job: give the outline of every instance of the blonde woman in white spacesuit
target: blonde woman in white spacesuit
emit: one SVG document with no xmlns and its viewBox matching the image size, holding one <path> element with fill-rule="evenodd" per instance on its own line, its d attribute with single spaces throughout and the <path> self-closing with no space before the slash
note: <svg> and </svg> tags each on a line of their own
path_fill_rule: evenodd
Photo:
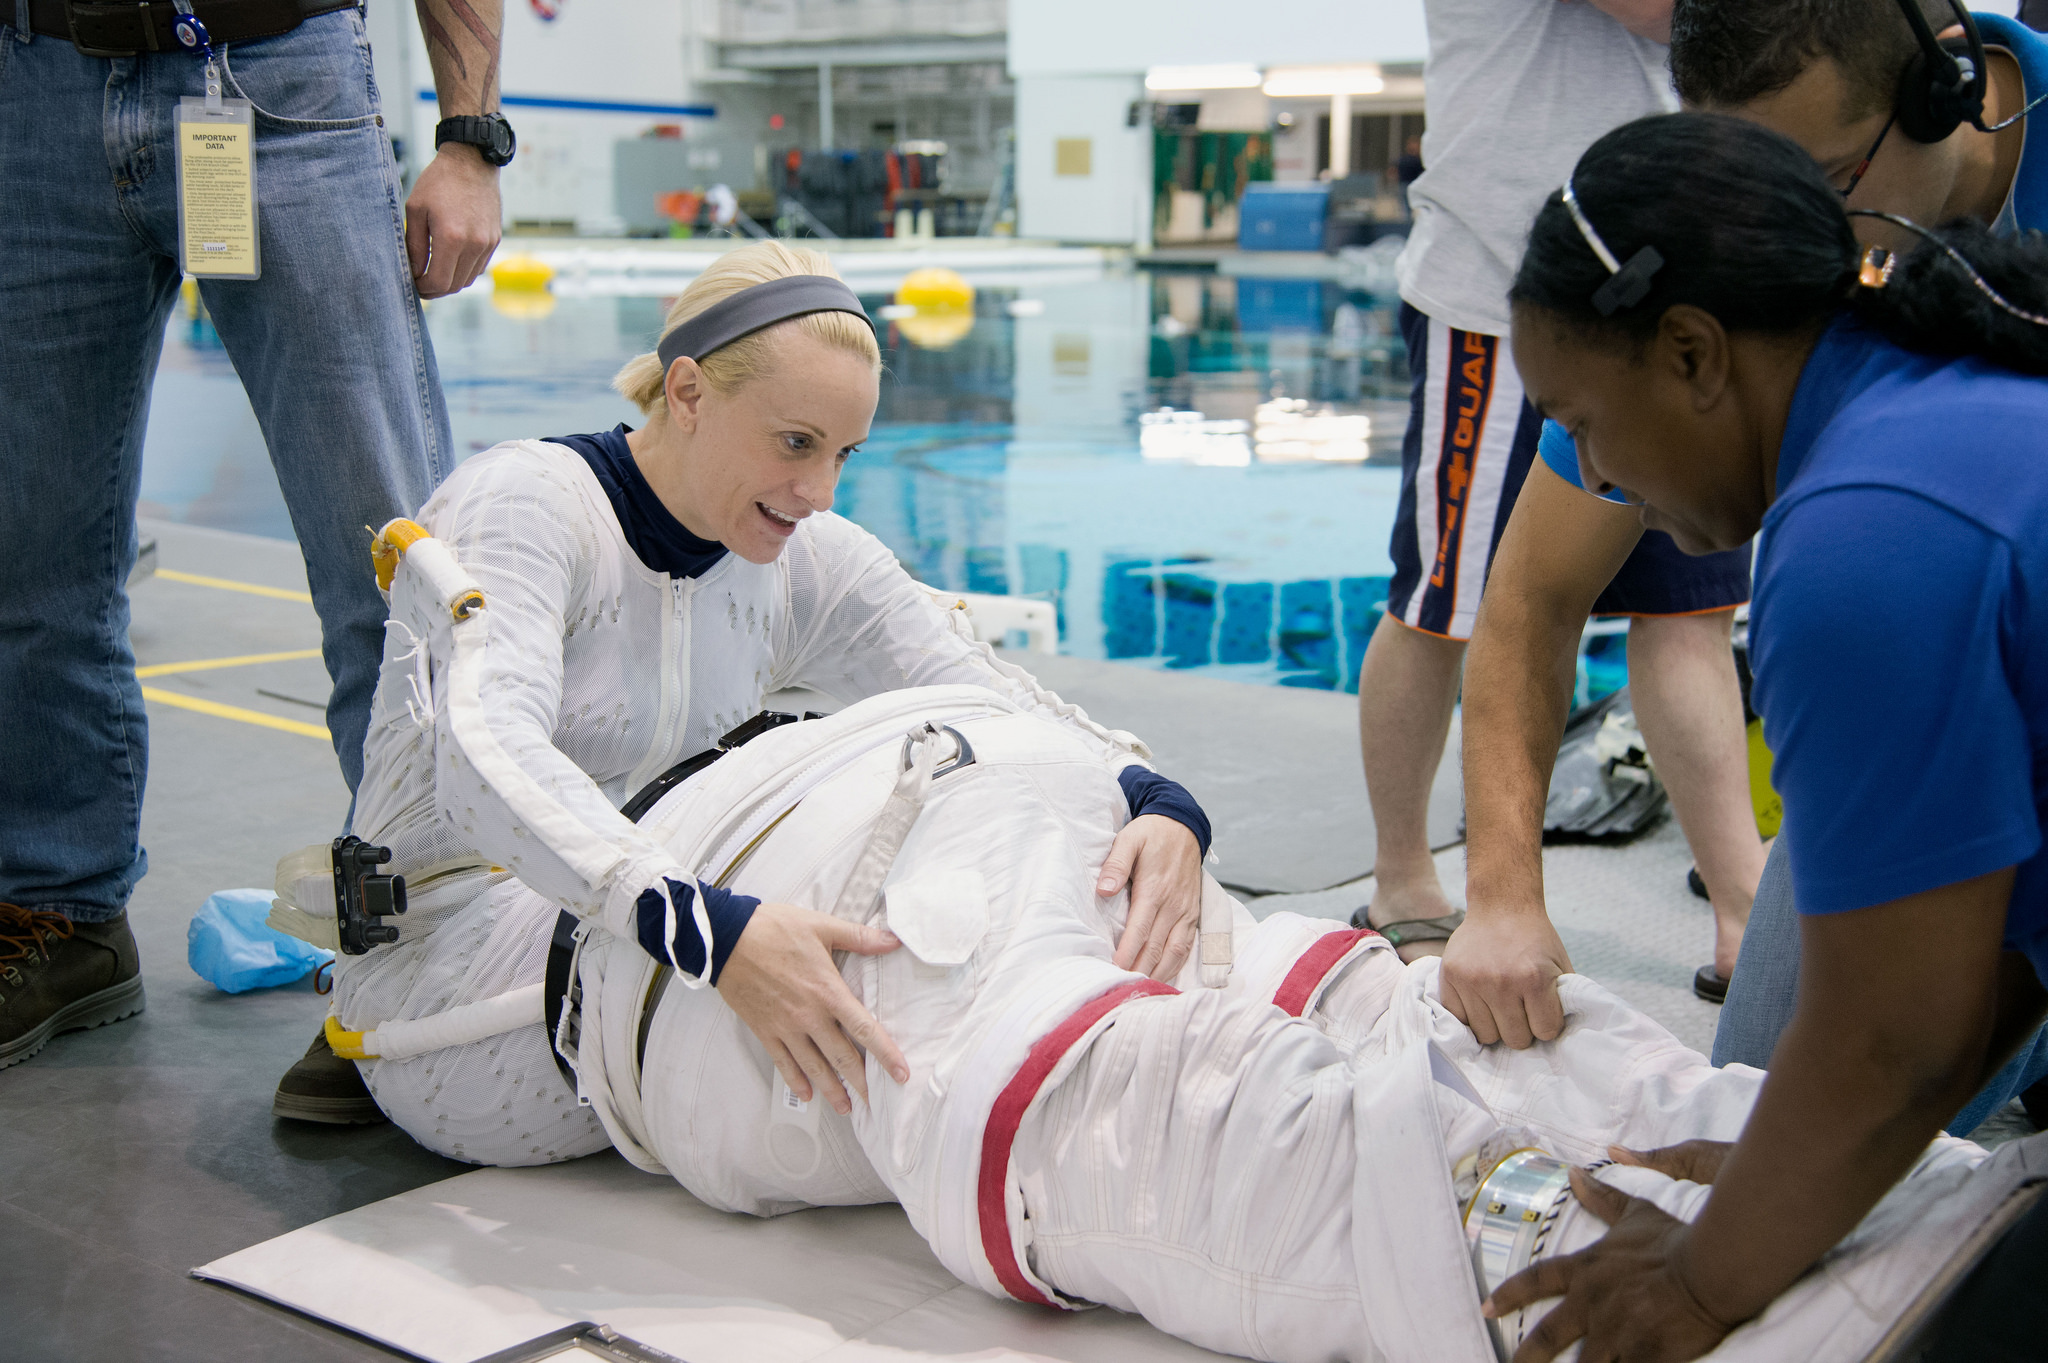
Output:
<svg viewBox="0 0 2048 1363">
<path fill-rule="evenodd" d="M 856 1046 L 872 1051 L 898 1080 L 907 1076 L 900 1050 L 841 981 L 830 953 L 893 951 L 894 938 L 785 903 L 760 903 L 702 884 L 618 812 L 622 803 L 680 760 L 711 749 L 779 686 L 806 685 L 845 701 L 910 685 L 966 682 L 1057 704 L 946 628 L 943 612 L 873 536 L 829 513 L 840 468 L 867 434 L 878 396 L 879 350 L 856 296 L 812 252 L 765 241 L 720 257 L 672 305 L 659 352 L 629 362 L 615 385 L 648 414 L 642 430 L 506 443 L 466 461 L 420 513 L 489 599 L 489 640 L 478 659 L 483 731 L 512 769 L 495 783 L 465 759 L 431 645 L 396 614 L 389 633 L 355 826 L 411 883 L 411 908 L 396 946 L 343 962 L 336 998 L 344 1015 L 368 1003 L 383 1018 L 426 1015 L 486 991 L 536 982 L 557 910 L 633 922 L 637 939 L 694 983 L 710 983 L 766 1047 L 794 1091 L 808 1099 L 814 1084 L 840 1112 L 866 1083 Z M 1132 799 L 1172 815 L 1137 818 L 1102 868 L 1104 894 L 1132 893 L 1141 903 L 1122 958 L 1143 971 L 1172 974 L 1192 943 L 1207 829 L 1192 801 L 1133 757 Z M 563 1087 L 559 1121 L 528 1132 L 457 1134 L 450 1093 L 459 1065 L 367 1068 L 373 1094 L 394 1119 L 424 1104 L 436 1117 L 421 1139 L 447 1155 L 498 1163 L 583 1154 L 606 1143 L 596 1122 Z M 493 1081 L 560 1087 L 554 1064 L 536 1034 L 494 1047 Z M 513 798 L 526 782 L 545 793 L 560 835 L 551 841 Z"/>
<path fill-rule="evenodd" d="M 596 438 L 505 445 L 466 464 L 410 526 L 383 532 L 393 614 L 357 824 L 411 886 L 393 942 L 341 960 L 328 1036 L 362 1067 L 383 1110 L 430 1149 L 481 1163 L 542 1164 L 610 1146 L 718 1208 L 767 1216 L 805 1206 L 895 1201 L 951 1272 L 993 1294 L 1055 1307 L 1108 1303 L 1208 1348 L 1289 1363 L 1342 1359 L 1478 1363 L 1514 1349 L 1548 1306 L 1484 1319 L 1482 1295 L 1518 1269 L 1586 1247 L 1603 1226 L 1569 1195 L 1566 1162 L 1739 1134 L 1762 1074 L 1715 1069 L 1652 1021 L 1577 975 L 1560 981 L 1569 1023 L 1559 1039 L 1525 1051 L 1481 1047 L 1439 1001 L 1435 960 L 1404 967 L 1378 934 L 1282 913 L 1256 923 L 1198 868 L 1208 828 L 1187 794 L 1150 771 L 1133 736 L 1101 728 L 986 651 L 868 536 L 823 512 L 838 463 L 872 414 L 873 362 L 857 330 L 835 343 L 786 324 L 727 392 L 677 347 L 724 320 L 686 293 L 658 360 L 627 371 L 629 396 L 661 375 L 661 417 L 607 453 Z M 1824 1266 L 1721 1345 L 1720 1359 L 1865 1358 L 2024 1182 L 2048 1174 L 2048 1148 L 2025 1142 L 1997 1157 L 1945 1138 Z M 774 688 L 800 681 L 851 703 L 837 715 L 777 727 L 702 763 Z M 1682 1219 L 1697 1214 L 1707 1188 L 1625 1160 L 1600 1177 Z M 280 870 L 285 898 L 311 909 L 334 876 L 325 865 Z M 679 525 L 625 524 L 648 500 L 614 496 L 636 467 Z M 810 276 L 771 286 L 768 309 L 846 298 Z"/>
</svg>

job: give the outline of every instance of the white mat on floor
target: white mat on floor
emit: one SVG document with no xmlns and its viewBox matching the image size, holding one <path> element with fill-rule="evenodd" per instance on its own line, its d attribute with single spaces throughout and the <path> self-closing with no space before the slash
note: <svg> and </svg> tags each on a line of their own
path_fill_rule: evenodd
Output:
<svg viewBox="0 0 2048 1363">
<path fill-rule="evenodd" d="M 1186 1363 L 1220 1357 L 1160 1333 L 1138 1318 L 1103 1309 L 1070 1314 L 994 1299 L 957 1281 L 936 1261 L 897 1206 L 815 1209 L 767 1221 L 710 1210 L 670 1180 L 647 1175 L 609 1154 L 549 1168 L 478 1170 L 339 1215 L 196 1268 L 195 1276 L 235 1286 L 435 1363 L 467 1363 L 576 1321 L 592 1320 L 692 1363 L 905 1363 L 920 1359 L 1045 1360 L 1049 1363 Z"/>
</svg>

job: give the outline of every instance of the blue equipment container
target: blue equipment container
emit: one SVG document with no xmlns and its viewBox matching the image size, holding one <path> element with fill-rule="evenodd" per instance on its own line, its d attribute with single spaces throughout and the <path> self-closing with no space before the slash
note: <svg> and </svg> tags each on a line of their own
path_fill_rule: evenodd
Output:
<svg viewBox="0 0 2048 1363">
<path fill-rule="evenodd" d="M 1296 332 L 1322 334 L 1326 331 L 1322 281 L 1313 279 L 1276 279 L 1240 277 L 1237 282 L 1237 307 L 1238 329 L 1244 335 Z"/>
<path fill-rule="evenodd" d="M 1239 203 L 1239 249 L 1265 251 L 1323 251 L 1330 192 L 1329 184 L 1283 184 L 1256 182 L 1247 185 Z"/>
</svg>

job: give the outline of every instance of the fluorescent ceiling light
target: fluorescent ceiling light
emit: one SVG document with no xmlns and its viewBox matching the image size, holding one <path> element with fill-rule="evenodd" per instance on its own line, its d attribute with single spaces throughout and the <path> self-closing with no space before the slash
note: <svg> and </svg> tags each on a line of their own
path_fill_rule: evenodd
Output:
<svg viewBox="0 0 2048 1363">
<path fill-rule="evenodd" d="M 1261 85 L 1261 73 L 1258 68 L 1246 65 L 1203 65 L 1203 66 L 1151 67 L 1146 76 L 1145 85 L 1148 90 L 1165 91 L 1251 88 Z"/>
<path fill-rule="evenodd" d="M 1367 64 L 1351 66 L 1284 68 L 1272 70 L 1264 80 L 1263 91 L 1268 97 L 1327 97 L 1339 94 L 1377 94 L 1384 91 L 1385 83 L 1378 65 Z"/>
</svg>

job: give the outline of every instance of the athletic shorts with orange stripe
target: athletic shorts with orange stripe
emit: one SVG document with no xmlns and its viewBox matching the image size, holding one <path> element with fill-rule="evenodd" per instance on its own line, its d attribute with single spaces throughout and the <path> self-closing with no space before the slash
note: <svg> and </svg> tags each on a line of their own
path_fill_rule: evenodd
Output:
<svg viewBox="0 0 2048 1363">
<path fill-rule="evenodd" d="M 1469 639 L 1490 566 L 1517 496 L 1537 455 L 1543 420 L 1527 401 L 1505 337 L 1454 329 L 1403 302 L 1399 314 L 1412 372 L 1411 413 L 1403 445 L 1403 480 L 1390 551 L 1394 566 L 1386 614 L 1413 628 L 1458 641 Z M 1732 608 L 1750 599 L 1750 548 L 1696 557 L 1685 555 L 1664 532 L 1649 531 L 1594 604 L 1595 615 L 1678 615 Z"/>
</svg>

